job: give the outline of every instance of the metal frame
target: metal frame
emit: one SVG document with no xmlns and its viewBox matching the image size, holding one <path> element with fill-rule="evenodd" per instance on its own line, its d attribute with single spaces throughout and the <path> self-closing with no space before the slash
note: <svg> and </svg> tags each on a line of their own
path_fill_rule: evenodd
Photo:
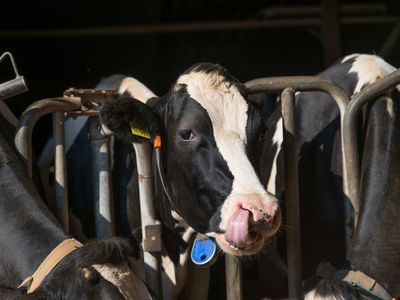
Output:
<svg viewBox="0 0 400 300">
<path fill-rule="evenodd" d="M 322 91 L 332 96 L 339 109 L 341 120 L 341 126 L 343 123 L 343 118 L 349 98 L 341 88 L 330 81 L 319 77 L 273 77 L 269 78 L 262 78 L 249 81 L 245 85 L 246 90 L 250 93 L 265 92 L 277 92 L 281 93 L 281 104 L 284 128 L 284 141 L 283 145 L 284 161 L 286 205 L 287 233 L 287 252 L 288 276 L 289 298 L 302 298 L 302 279 L 300 225 L 299 198 L 298 183 L 298 161 L 299 149 L 295 137 L 296 133 L 295 120 L 295 91 Z M 352 168 L 352 164 L 346 164 L 343 168 L 343 185 L 346 191 L 348 185 L 346 173 L 348 167 Z M 349 217 L 351 213 L 348 209 L 346 212 L 346 225 Z M 346 236 L 351 236 L 351 232 L 347 231 Z M 342 137 L 346 134 L 341 130 Z M 347 156 L 343 154 L 345 162 Z"/>
<path fill-rule="evenodd" d="M 357 139 L 357 116 L 362 106 L 382 95 L 389 89 L 400 83 L 400 69 L 399 69 L 370 85 L 364 89 L 350 100 L 343 90 L 331 81 L 316 77 L 276 77 L 255 79 L 244 84 L 248 93 L 267 92 L 281 92 L 281 105 L 284 128 L 284 141 L 283 145 L 286 201 L 287 235 L 287 253 L 289 298 L 301 298 L 301 253 L 299 203 L 298 190 L 298 159 L 299 151 L 297 143 L 294 138 L 296 133 L 295 122 L 295 91 L 321 91 L 330 95 L 336 103 L 339 109 L 340 117 L 343 166 L 343 185 L 344 193 L 349 201 L 345 201 L 346 247 L 347 252 L 351 245 L 352 233 L 357 220 L 359 209 L 359 196 L 360 168 Z"/>
<path fill-rule="evenodd" d="M 67 178 L 65 145 L 64 128 L 64 118 L 70 116 L 89 116 L 89 133 L 92 152 L 94 159 L 94 169 L 93 188 L 98 200 L 95 216 L 96 222 L 96 236 L 100 238 L 111 237 L 114 233 L 114 227 L 111 176 L 111 162 L 109 150 L 109 138 L 102 135 L 98 125 L 98 113 L 97 108 L 113 97 L 114 91 L 102 90 L 67 90 L 64 97 L 45 99 L 35 102 L 26 109 L 19 120 L 16 132 L 15 141 L 16 148 L 27 168 L 29 175 L 32 179 L 33 169 L 32 160 L 33 156 L 32 145 L 32 133 L 37 122 L 47 114 L 53 114 L 53 129 L 55 137 L 55 185 L 56 197 L 55 204 L 57 217 L 67 232 L 69 228 Z M 135 151 L 138 158 L 139 185 L 141 208 L 144 243 L 144 261 L 146 265 L 146 277 L 148 285 L 161 297 L 160 257 L 161 245 L 161 226 L 155 215 L 150 178 L 151 157 L 149 146 L 135 144 Z"/>
</svg>

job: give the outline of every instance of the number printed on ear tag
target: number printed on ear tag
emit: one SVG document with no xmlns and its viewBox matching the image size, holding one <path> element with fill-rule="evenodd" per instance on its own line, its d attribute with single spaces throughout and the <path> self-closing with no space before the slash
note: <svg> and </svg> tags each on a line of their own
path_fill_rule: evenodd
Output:
<svg viewBox="0 0 400 300">
<path fill-rule="evenodd" d="M 192 249 L 191 254 L 191 258 L 194 264 L 195 264 L 202 267 L 209 267 L 217 260 L 216 246 L 214 238 L 210 237 L 203 238 L 199 238 L 199 234 L 195 240 Z"/>
</svg>

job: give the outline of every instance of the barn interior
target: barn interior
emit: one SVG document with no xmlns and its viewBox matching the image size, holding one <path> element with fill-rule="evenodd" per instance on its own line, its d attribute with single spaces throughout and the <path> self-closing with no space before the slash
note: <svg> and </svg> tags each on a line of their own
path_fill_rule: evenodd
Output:
<svg viewBox="0 0 400 300">
<path fill-rule="evenodd" d="M 266 0 L 206 0 L 159 0 L 137 1 L 116 0 L 78 1 L 58 1 L 43 0 L 39 1 L 3 1 L 0 13 L 0 54 L 8 50 L 14 55 L 20 73 L 24 76 L 30 91 L 5 101 L 18 118 L 29 104 L 41 99 L 61 96 L 69 87 L 92 88 L 103 78 L 112 74 L 131 75 L 141 80 L 159 95 L 166 93 L 177 76 L 196 62 L 212 62 L 225 66 L 241 83 L 257 77 L 300 75 L 315 75 L 343 56 L 353 53 L 378 54 L 394 66 L 400 66 L 400 2 L 396 0 Z M 34 150 L 39 152 L 50 135 L 51 117 L 41 120 L 34 134 Z M 271 283 L 262 287 L 258 281 L 251 281 L 243 288 L 253 292 L 254 299 L 282 296 L 271 293 L 267 290 L 274 278 L 264 278 Z M 0 83 L 13 77 L 11 63 L 0 63 Z M 211 285 L 210 299 L 224 299 L 225 287 Z M 249 258 L 246 278 L 257 277 L 257 269 Z M 314 271 L 305 269 L 303 275 L 308 278 Z M 225 272 L 216 269 L 216 278 Z"/>
</svg>

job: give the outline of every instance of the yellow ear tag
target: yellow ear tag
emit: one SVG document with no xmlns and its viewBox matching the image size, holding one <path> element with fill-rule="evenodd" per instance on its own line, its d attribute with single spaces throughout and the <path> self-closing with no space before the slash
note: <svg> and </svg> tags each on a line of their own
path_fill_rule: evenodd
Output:
<svg viewBox="0 0 400 300">
<path fill-rule="evenodd" d="M 132 134 L 143 138 L 150 139 L 150 133 L 148 131 L 141 129 L 137 127 L 136 126 L 133 122 L 130 122 L 130 126 Z"/>
</svg>

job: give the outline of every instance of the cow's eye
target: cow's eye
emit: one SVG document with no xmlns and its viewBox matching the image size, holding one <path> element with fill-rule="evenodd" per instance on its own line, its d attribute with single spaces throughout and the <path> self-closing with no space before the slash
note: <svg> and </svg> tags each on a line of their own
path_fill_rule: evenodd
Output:
<svg viewBox="0 0 400 300">
<path fill-rule="evenodd" d="M 193 140 L 195 136 L 195 134 L 191 131 L 193 130 L 187 129 L 183 129 L 178 132 L 179 137 L 183 140 Z"/>
</svg>

